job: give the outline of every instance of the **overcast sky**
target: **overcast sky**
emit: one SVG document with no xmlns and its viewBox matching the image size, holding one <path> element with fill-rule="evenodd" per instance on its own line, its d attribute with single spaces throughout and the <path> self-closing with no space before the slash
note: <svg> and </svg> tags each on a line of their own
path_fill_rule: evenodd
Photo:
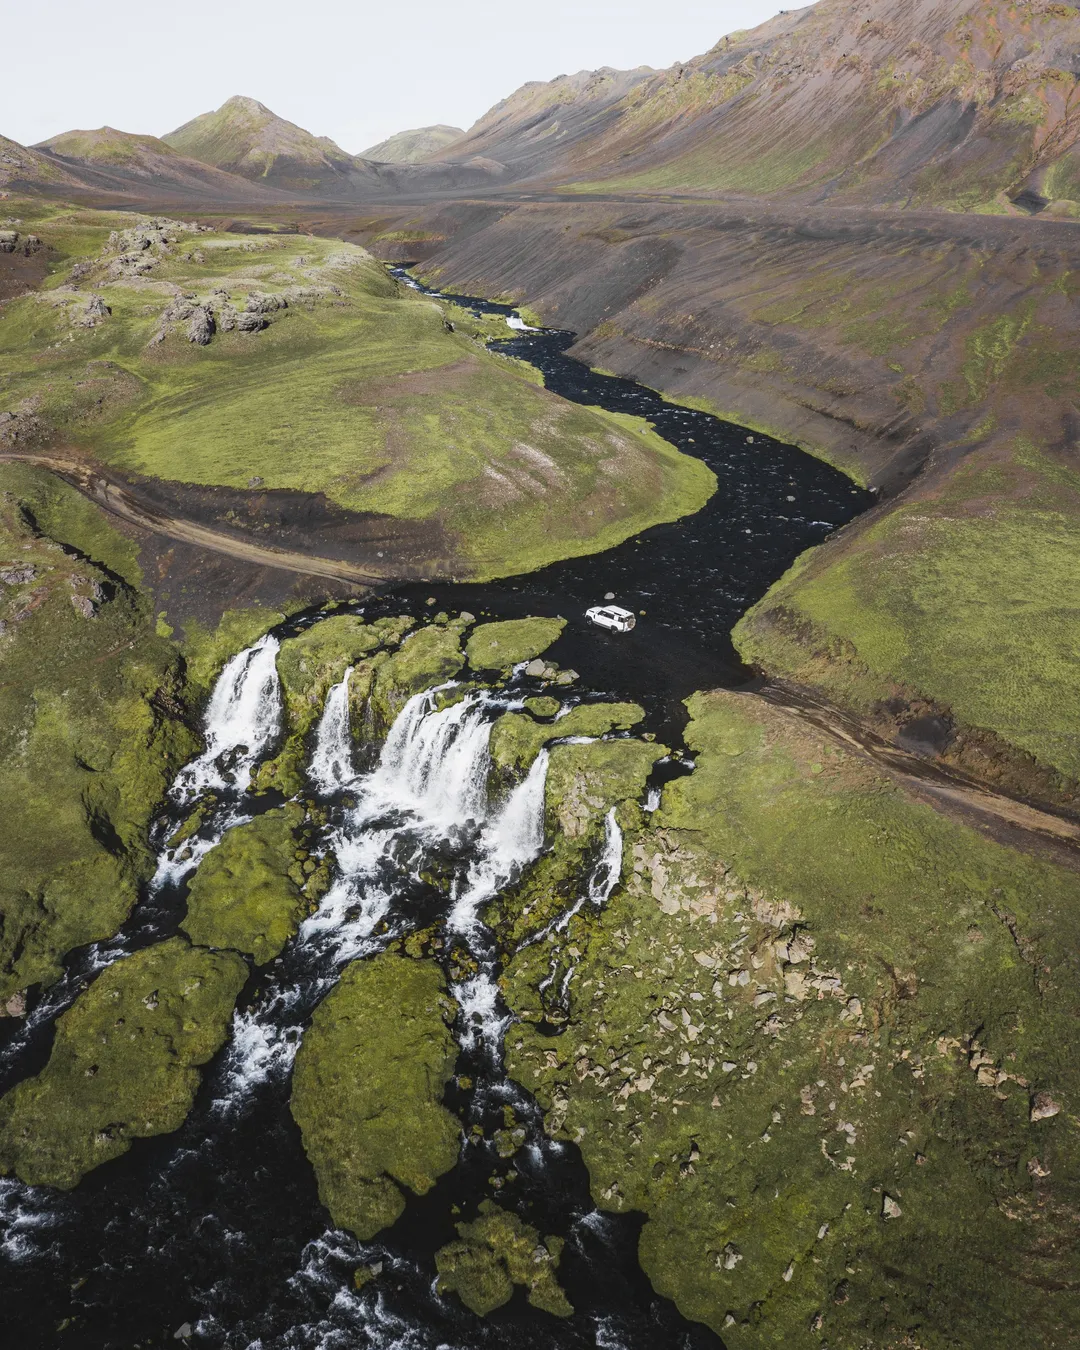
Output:
<svg viewBox="0 0 1080 1350">
<path fill-rule="evenodd" d="M 398 130 L 442 122 L 465 127 L 523 83 L 601 66 L 661 68 L 704 52 L 726 33 L 759 24 L 779 11 L 777 0 L 558 0 L 528 6 L 514 0 L 411 0 L 406 4 L 365 0 L 192 0 L 124 6 L 112 0 L 48 0 L 6 6 L 2 27 L 4 70 L 0 85 L 0 133 L 28 145 L 67 130 L 105 126 L 160 135 L 238 93 L 257 98 L 282 116 L 357 153 Z"/>
</svg>

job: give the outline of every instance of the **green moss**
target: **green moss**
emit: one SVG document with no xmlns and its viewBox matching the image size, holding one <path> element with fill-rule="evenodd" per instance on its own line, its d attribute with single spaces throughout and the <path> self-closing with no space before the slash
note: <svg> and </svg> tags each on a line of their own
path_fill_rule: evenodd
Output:
<svg viewBox="0 0 1080 1350">
<path fill-rule="evenodd" d="M 366 1240 L 396 1220 L 406 1206 L 402 1186 L 419 1195 L 427 1192 L 438 1177 L 453 1167 L 458 1157 L 460 1124 L 441 1104 L 442 1090 L 453 1074 L 456 1049 L 449 1027 L 454 1009 L 438 967 L 432 962 L 385 953 L 347 966 L 341 980 L 316 1011 L 297 1056 L 291 1107 L 318 1180 L 320 1198 L 337 1224 Z"/>
<path fill-rule="evenodd" d="M 478 625 L 471 634 L 465 647 L 469 664 L 475 670 L 503 670 L 538 656 L 554 643 L 561 634 L 567 622 L 563 619 L 528 618 Z"/>
<path fill-rule="evenodd" d="M 544 744 L 554 739 L 576 736 L 600 737 L 617 730 L 625 730 L 644 720 L 644 710 L 634 703 L 589 703 L 578 705 L 556 722 L 539 723 L 523 713 L 506 713 L 493 726 L 490 743 L 490 750 L 493 766 L 499 774 L 523 775 Z"/>
<path fill-rule="evenodd" d="M 263 488 L 320 493 L 349 510 L 378 512 L 411 522 L 408 568 L 484 578 L 532 569 L 557 559 L 605 549 L 648 526 L 699 509 L 715 489 L 715 479 L 700 461 L 680 454 L 638 419 L 580 407 L 548 393 L 520 363 L 488 353 L 477 338 L 484 326 L 463 318 L 450 333 L 444 325 L 444 305 L 400 287 L 373 258 L 354 245 L 293 235 L 177 235 L 139 254 L 152 264 L 152 279 L 216 309 L 218 330 L 208 346 L 191 345 L 183 322 L 164 319 L 169 296 L 123 270 L 117 245 L 104 247 L 100 231 L 83 232 L 89 270 L 79 283 L 101 295 L 112 313 L 91 328 L 80 322 L 78 291 L 53 289 L 10 302 L 0 336 L 0 383 L 12 405 L 30 397 L 60 435 L 119 468 L 169 480 L 244 488 L 255 478 Z M 255 292 L 288 299 L 263 332 L 225 331 L 230 314 L 219 290 L 241 311 Z M 46 241 L 61 240 L 64 222 L 53 220 Z M 121 216 L 112 226 L 134 226 L 138 220 Z"/>
<path fill-rule="evenodd" d="M 599 1206 L 647 1214 L 639 1256 L 656 1289 L 722 1334 L 733 1350 L 799 1343 L 811 1327 L 836 1347 L 917 1343 L 932 1350 L 973 1343 L 994 1347 L 1067 1340 L 1079 1303 L 1069 1280 L 1080 1134 L 1066 1107 L 1080 1088 L 1067 1030 L 1076 1014 L 1077 886 L 1072 872 L 1011 851 L 922 805 L 808 728 L 752 698 L 719 692 L 694 696 L 687 739 L 697 756 L 696 772 L 666 787 L 660 813 L 627 828 L 625 881 L 600 913 L 584 909 L 545 942 L 518 949 L 507 964 L 503 988 L 521 1023 L 507 1035 L 509 1070 L 541 1100 L 551 1132 L 579 1143 Z M 572 970 L 562 1036 L 542 1035 L 546 990 Z M 1063 1114 L 1032 1122 L 1029 1107 L 1037 1091 L 1049 1091 Z"/>
<path fill-rule="evenodd" d="M 524 708 L 536 718 L 552 718 L 559 712 L 561 705 L 558 699 L 548 696 L 538 696 L 525 699 Z"/>
<path fill-rule="evenodd" d="M 47 1067 L 38 1075 L 17 1085 L 0 1102 L 0 1169 L 33 1184 L 72 1188 L 88 1171 L 129 1150 L 132 1140 L 177 1130 L 189 1112 L 200 1080 L 198 1067 L 208 1061 L 224 1041 L 235 998 L 247 978 L 247 967 L 239 956 L 190 948 L 184 940 L 175 938 L 122 959 L 106 969 L 56 1022 L 56 1037 Z"/>
<path fill-rule="evenodd" d="M 421 628 L 403 641 L 399 650 L 378 666 L 371 698 L 372 708 L 383 729 L 388 728 L 409 698 L 427 689 L 451 680 L 460 672 L 466 661 L 461 648 L 461 639 L 469 624 L 456 620 L 447 624 L 434 624 Z"/>
<path fill-rule="evenodd" d="M 301 888 L 304 879 L 294 857 L 297 846 L 296 829 L 303 820 L 303 808 L 291 804 L 228 830 L 218 845 L 203 860 L 190 886 L 187 914 L 181 926 L 195 944 L 212 948 L 231 949 L 251 955 L 259 966 L 277 956 L 295 933 L 306 908 Z"/>
<path fill-rule="evenodd" d="M 1025 442 L 1015 442 L 1007 459 L 972 454 L 939 499 L 900 507 L 862 532 L 832 564 L 805 556 L 736 627 L 733 634 L 742 655 L 773 673 L 824 686 L 832 696 L 865 710 L 893 694 L 897 683 L 944 705 L 969 726 L 986 728 L 1070 778 L 1080 777 L 1080 711 L 1073 696 L 1076 612 L 1069 599 L 1080 583 L 1080 481 Z M 1006 476 L 994 485 L 983 473 L 988 465 Z"/>
<path fill-rule="evenodd" d="M 457 1293 L 467 1308 L 480 1316 L 485 1316 L 510 1301 L 515 1284 L 524 1287 L 531 1305 L 557 1316 L 570 1316 L 574 1311 L 558 1283 L 556 1273 L 563 1243 L 555 1237 L 541 1242 L 538 1232 L 515 1215 L 486 1201 L 481 1203 L 479 1216 L 474 1222 L 457 1224 L 460 1240 L 443 1247 L 436 1254 L 439 1293 Z"/>
<path fill-rule="evenodd" d="M 587 838 L 594 832 L 610 807 L 619 802 L 636 800 L 644 795 L 646 782 L 655 762 L 667 754 L 666 746 L 629 738 L 580 744 L 557 745 L 551 750 L 546 785 L 546 809 L 551 829 L 568 841 Z"/>
<path fill-rule="evenodd" d="M 146 828 L 175 771 L 196 749 L 196 740 L 178 715 L 184 687 L 174 649 L 155 635 L 152 611 L 137 586 L 138 569 L 130 543 L 108 525 L 106 516 L 45 472 L 18 465 L 0 467 L 0 568 L 25 578 L 0 586 L 0 805 L 5 827 L 0 833 L 0 1000 L 33 983 L 57 979 L 60 959 L 71 948 L 110 936 L 126 918 L 153 866 Z"/>
<path fill-rule="evenodd" d="M 641 812 L 638 805 L 654 762 L 668 752 L 665 746 L 632 739 L 557 746 L 551 752 L 545 789 L 545 832 L 548 845 L 536 863 L 528 870 L 519 885 L 494 898 L 483 916 L 509 950 L 515 950 L 580 905 L 587 874 L 606 838 L 605 817 L 614 806 L 618 825 L 632 829 L 640 826 Z M 562 981 L 549 981 L 546 1014 L 554 1020 L 562 1020 L 558 999 Z"/>
</svg>

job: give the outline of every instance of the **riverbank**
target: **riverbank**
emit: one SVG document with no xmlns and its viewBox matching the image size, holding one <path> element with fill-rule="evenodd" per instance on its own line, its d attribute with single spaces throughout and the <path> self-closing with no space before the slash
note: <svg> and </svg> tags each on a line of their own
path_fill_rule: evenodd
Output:
<svg viewBox="0 0 1080 1350">
<path fill-rule="evenodd" d="M 395 242 L 438 284 L 526 302 L 542 320 L 576 329 L 575 357 L 657 388 L 679 403 L 708 408 L 797 443 L 882 490 L 881 508 L 827 543 L 756 608 L 735 633 L 741 656 L 767 673 L 809 687 L 893 743 L 920 743 L 920 753 L 1007 792 L 1071 813 L 1077 799 L 1077 702 L 1068 684 L 1074 608 L 1068 600 L 1080 503 L 1072 458 L 1073 404 L 1080 382 L 1075 288 L 1080 242 L 1069 222 L 768 205 L 603 199 L 570 202 L 540 198 L 527 201 L 440 203 L 412 210 L 407 219 L 430 238 Z M 405 215 L 383 206 L 355 226 L 355 237 L 372 238 Z M 350 228 L 346 215 L 323 213 L 314 227 L 334 232 Z M 942 728 L 936 739 L 919 736 L 928 719 Z"/>
</svg>

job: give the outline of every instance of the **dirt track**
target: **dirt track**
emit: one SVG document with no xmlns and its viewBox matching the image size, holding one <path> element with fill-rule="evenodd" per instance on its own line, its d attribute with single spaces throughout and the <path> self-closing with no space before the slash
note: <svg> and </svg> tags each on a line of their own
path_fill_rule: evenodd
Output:
<svg viewBox="0 0 1080 1350">
<path fill-rule="evenodd" d="M 155 511 L 142 504 L 128 491 L 110 480 L 99 470 L 80 462 L 42 454 L 7 452 L 0 454 L 0 461 L 19 461 L 43 466 L 77 488 L 98 505 L 130 524 L 163 536 L 254 564 L 368 586 L 394 578 L 390 571 L 362 568 L 348 561 L 331 559 L 252 543 L 209 528 L 192 521 Z"/>
</svg>

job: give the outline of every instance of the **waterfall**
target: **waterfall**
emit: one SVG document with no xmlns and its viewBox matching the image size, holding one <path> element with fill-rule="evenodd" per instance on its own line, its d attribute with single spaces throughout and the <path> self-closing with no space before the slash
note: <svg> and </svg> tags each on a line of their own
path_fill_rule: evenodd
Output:
<svg viewBox="0 0 1080 1350">
<path fill-rule="evenodd" d="M 427 832 L 444 839 L 470 821 L 478 823 L 486 816 L 491 722 L 483 714 L 496 702 L 488 695 L 467 696 L 449 707 L 436 710 L 436 696 L 453 686 L 444 686 L 414 696 L 403 708 L 390 731 L 375 772 L 365 785 L 362 810 L 398 809 L 413 815 Z"/>
<path fill-rule="evenodd" d="M 616 810 L 613 806 L 608 812 L 605 819 L 605 840 L 602 854 L 590 878 L 588 888 L 588 900 L 598 908 L 606 904 L 621 876 L 623 860 L 623 833 L 616 819 Z"/>
<path fill-rule="evenodd" d="M 329 794 L 342 788 L 355 777 L 352 762 L 352 750 L 349 715 L 349 683 L 353 668 L 349 666 L 341 682 L 332 687 L 327 696 L 324 711 L 317 728 L 315 744 L 309 768 L 309 777 L 318 791 L 323 794 Z"/>
<path fill-rule="evenodd" d="M 621 877 L 623 857 L 623 833 L 616 819 L 616 808 L 612 806 L 605 818 L 605 837 L 602 852 L 590 875 L 586 888 L 570 909 L 520 944 L 518 951 L 544 940 L 553 932 L 565 932 L 571 920 L 588 902 L 598 909 L 606 904 Z M 540 986 L 543 990 L 554 980 L 555 967 L 553 963 L 552 972 Z"/>
<path fill-rule="evenodd" d="M 275 660 L 280 646 L 276 638 L 268 635 L 255 644 L 234 656 L 226 665 L 215 686 L 205 715 L 204 728 L 206 751 L 181 770 L 171 790 L 171 795 L 182 804 L 193 800 L 206 790 L 232 788 L 241 793 L 249 788 L 252 768 L 280 730 L 281 693 Z"/>
<path fill-rule="evenodd" d="M 478 909 L 501 889 L 520 875 L 525 866 L 538 856 L 544 842 L 544 801 L 549 754 L 546 748 L 539 752 L 524 780 L 513 789 L 503 806 L 484 826 L 477 844 L 478 857 L 469 870 L 462 892 L 456 899 L 449 917 L 449 930 L 465 934 L 475 927 Z"/>
</svg>

